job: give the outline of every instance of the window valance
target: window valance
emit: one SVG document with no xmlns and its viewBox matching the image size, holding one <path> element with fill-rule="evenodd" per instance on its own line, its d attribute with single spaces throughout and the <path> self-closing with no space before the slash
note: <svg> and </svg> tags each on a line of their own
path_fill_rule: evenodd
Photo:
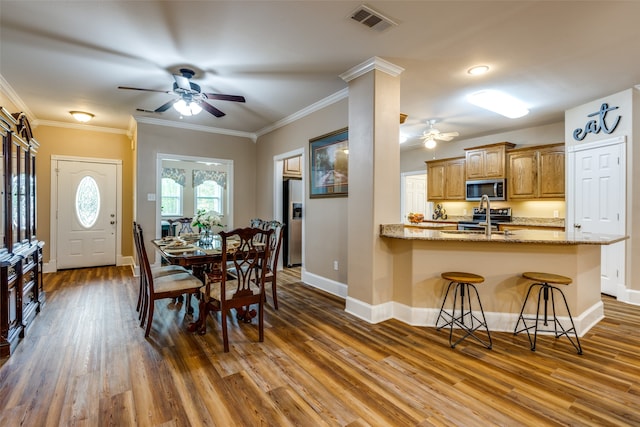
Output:
<svg viewBox="0 0 640 427">
<path fill-rule="evenodd" d="M 215 182 L 225 190 L 227 186 L 227 173 L 218 171 L 206 170 L 193 170 L 193 186 L 195 187 L 209 180 Z"/>
<path fill-rule="evenodd" d="M 162 178 L 168 178 L 174 180 L 178 184 L 184 187 L 186 182 L 186 170 L 177 168 L 162 168 Z"/>
</svg>

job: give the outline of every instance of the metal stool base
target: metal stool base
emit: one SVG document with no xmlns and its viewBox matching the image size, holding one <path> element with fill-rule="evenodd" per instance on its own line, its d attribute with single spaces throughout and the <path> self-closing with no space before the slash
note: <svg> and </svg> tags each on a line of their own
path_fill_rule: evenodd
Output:
<svg viewBox="0 0 640 427">
<path fill-rule="evenodd" d="M 556 339 L 565 335 L 576 350 L 579 355 L 583 354 L 582 348 L 577 333 L 568 305 L 567 301 L 562 290 L 547 283 L 533 283 L 529 288 L 524 301 L 518 320 L 514 329 L 514 336 L 526 330 L 531 350 L 535 352 L 538 332 L 553 332 Z M 565 329 L 557 318 L 556 314 L 554 293 L 558 293 L 562 296 L 571 324 L 571 328 Z M 525 317 L 523 314 L 531 292 L 535 287 L 539 287 L 536 317 Z M 549 294 L 551 297 L 551 308 L 553 319 L 553 329 L 539 329 L 538 326 L 541 321 L 544 326 L 549 326 L 548 312 Z M 542 299 L 544 302 L 544 310 L 542 320 L 540 317 L 540 307 Z M 526 321 L 535 321 L 534 325 L 528 326 Z M 529 330 L 534 329 L 533 339 Z M 572 331 L 576 341 L 569 335 Z M 518 329 L 521 321 L 523 327 Z"/>
<path fill-rule="evenodd" d="M 492 349 L 492 341 L 482 306 L 477 289 L 473 284 L 469 283 L 457 282 L 451 281 L 448 285 L 438 317 L 436 321 L 436 331 L 449 326 L 449 343 L 452 348 L 465 339 L 470 336 L 488 349 Z M 475 293 L 476 299 L 480 309 L 481 319 L 476 316 L 472 311 L 471 298 L 470 292 L 471 288 Z M 444 307 L 453 286 L 454 297 L 453 308 L 449 313 Z M 453 342 L 453 335 L 454 325 L 464 331 L 464 335 Z M 482 339 L 475 333 L 480 327 L 486 330 L 488 341 Z M 460 312 L 456 316 L 456 306 L 458 302 L 458 293 L 460 296 Z M 446 322 L 439 326 L 441 318 Z M 464 308 L 466 303 L 468 308 Z"/>
</svg>

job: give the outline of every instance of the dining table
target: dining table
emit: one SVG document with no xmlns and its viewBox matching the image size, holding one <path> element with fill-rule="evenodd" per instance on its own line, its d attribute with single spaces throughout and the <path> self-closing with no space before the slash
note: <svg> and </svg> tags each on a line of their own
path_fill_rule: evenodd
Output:
<svg viewBox="0 0 640 427">
<path fill-rule="evenodd" d="M 160 253 L 164 261 L 170 264 L 179 265 L 191 270 L 194 276 L 198 277 L 203 283 L 203 287 L 209 281 L 220 281 L 224 270 L 222 263 L 222 238 L 218 235 L 214 235 L 212 241 L 202 242 L 195 234 L 175 237 L 169 236 L 158 239 L 152 240 L 153 244 Z M 202 326 L 207 319 L 200 316 L 194 322 L 189 323 L 188 330 L 192 332 L 204 330 Z M 228 243 L 229 250 L 237 251 L 237 246 Z M 197 296 L 200 301 L 200 307 L 204 299 L 204 293 Z M 256 246 L 264 246 L 264 243 L 255 243 Z M 192 308 L 189 314 L 193 313 Z"/>
</svg>

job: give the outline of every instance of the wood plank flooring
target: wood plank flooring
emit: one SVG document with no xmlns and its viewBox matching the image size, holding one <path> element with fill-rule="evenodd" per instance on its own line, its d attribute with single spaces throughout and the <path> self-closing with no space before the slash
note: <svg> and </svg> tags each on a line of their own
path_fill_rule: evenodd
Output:
<svg viewBox="0 0 640 427">
<path fill-rule="evenodd" d="M 300 283 L 299 271 L 289 269 L 278 276 L 280 310 L 274 311 L 269 304 L 265 313 L 265 343 L 258 343 L 256 325 L 231 323 L 230 332 L 231 352 L 223 354 L 218 319 L 208 319 L 208 334 L 202 337 L 185 331 L 184 311 L 168 306 L 168 301 L 158 302 L 150 338 L 145 340 L 135 310 L 138 282 L 127 266 L 62 271 L 45 275 L 48 303 L 11 357 L 0 362 L 0 426 L 495 426 L 613 426 L 640 426 L 640 307 L 605 298 L 605 318 L 581 339 L 586 354 L 578 356 L 567 340 L 539 336 L 538 351 L 530 352 L 525 335 L 493 333 L 494 348 L 488 351 L 470 340 L 449 349 L 447 332 L 412 326 L 394 320 L 372 325 L 344 313 L 344 301 Z"/>
</svg>

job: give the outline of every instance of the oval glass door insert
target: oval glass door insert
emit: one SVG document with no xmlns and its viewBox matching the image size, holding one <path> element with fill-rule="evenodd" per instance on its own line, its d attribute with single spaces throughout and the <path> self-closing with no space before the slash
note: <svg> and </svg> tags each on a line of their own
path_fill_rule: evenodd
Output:
<svg viewBox="0 0 640 427">
<path fill-rule="evenodd" d="M 86 228 L 91 228 L 96 223 L 100 209 L 100 195 L 98 186 L 95 180 L 90 176 L 84 176 L 80 182 L 77 188 L 76 194 L 75 207 L 77 217 L 81 225 Z"/>
</svg>

